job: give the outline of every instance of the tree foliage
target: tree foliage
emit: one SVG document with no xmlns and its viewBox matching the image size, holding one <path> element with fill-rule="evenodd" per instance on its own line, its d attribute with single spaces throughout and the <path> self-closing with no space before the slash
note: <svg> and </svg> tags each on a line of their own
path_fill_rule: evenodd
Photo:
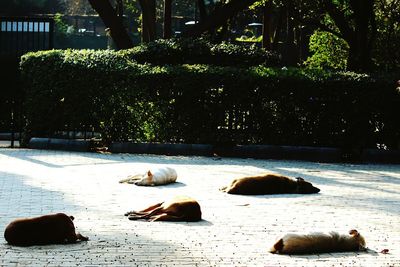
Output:
<svg viewBox="0 0 400 267">
<path fill-rule="evenodd" d="M 400 0 L 376 0 L 377 38 L 373 51 L 374 61 L 377 66 L 385 70 L 400 69 L 400 4 Z"/>
<path fill-rule="evenodd" d="M 66 10 L 67 14 L 74 15 L 81 15 L 94 14 L 96 13 L 94 9 L 93 9 L 88 1 L 89 0 L 75 0 L 71 1 L 71 0 L 68 1 L 69 0 L 65 1 L 65 12 Z"/>
<path fill-rule="evenodd" d="M 337 70 L 345 70 L 347 66 L 347 61 L 349 49 L 348 44 L 341 38 L 329 32 L 323 31 L 315 31 L 310 38 L 309 48 L 312 55 L 304 62 L 305 66 L 312 68 L 324 69 Z"/>
<path fill-rule="evenodd" d="M 63 8 L 64 2 L 60 0 L 0 0 L 0 14 L 15 15 L 39 14 L 48 14 L 55 13 L 59 11 Z"/>
</svg>

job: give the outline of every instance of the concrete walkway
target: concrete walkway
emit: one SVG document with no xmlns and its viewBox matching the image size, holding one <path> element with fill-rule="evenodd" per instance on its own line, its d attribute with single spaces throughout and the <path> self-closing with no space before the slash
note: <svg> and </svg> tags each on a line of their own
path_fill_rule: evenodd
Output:
<svg viewBox="0 0 400 267">
<path fill-rule="evenodd" d="M 1 234 L 0 241 L 0 266 L 212 266 L 400 266 L 400 165 L 375 165 L 321 164 L 313 162 L 193 157 L 177 157 L 121 154 L 107 155 L 103 154 L 0 148 L 0 230 L 15 218 L 37 216 L 50 213 L 63 212 L 74 216 L 77 230 L 90 237 L 90 241 L 69 245 L 36 246 L 25 248 L 9 246 Z M 365 236 L 370 252 L 328 254 L 305 256 L 272 255 L 267 251 L 276 238 L 288 232 L 335 231 L 345 233 L 354 228 Z M 265 171 L 279 173 L 292 177 L 301 176 L 321 189 L 321 193 L 314 195 L 237 196 L 220 193 L 218 188 L 229 183 L 233 178 Z M 148 205 L 156 203 L 178 194 L 188 195 L 198 200 L 202 208 L 204 220 L 198 223 L 186 223 L 130 221 L 123 215 L 126 211 L 143 208 Z M 178 171 L 178 184 L 161 187 L 141 187 L 117 183 L 121 179 L 155 166 L 168 164 Z M 379 253 L 384 249 L 389 249 L 389 254 Z"/>
</svg>

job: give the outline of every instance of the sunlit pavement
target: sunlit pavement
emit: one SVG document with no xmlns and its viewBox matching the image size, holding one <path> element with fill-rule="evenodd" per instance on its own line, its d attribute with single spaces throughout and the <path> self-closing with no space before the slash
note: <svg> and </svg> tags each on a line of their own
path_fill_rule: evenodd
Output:
<svg viewBox="0 0 400 267">
<path fill-rule="evenodd" d="M 11 220 L 21 217 L 29 217 L 58 212 L 63 212 L 74 216 L 77 230 L 91 239 L 87 242 L 68 245 L 35 246 L 26 248 L 9 246 L 4 239 L 0 237 L 0 266 L 197 266 L 400 266 L 400 165 L 381 165 L 323 164 L 314 162 L 193 157 L 81 153 L 69 152 L 0 148 L 0 228 L 4 229 Z M 369 252 L 328 254 L 305 256 L 274 255 L 267 252 L 276 239 L 287 232 L 334 231 L 346 233 L 351 229 L 356 229 L 365 236 Z M 322 190 L 318 195 L 237 196 L 222 193 L 218 189 L 236 177 L 257 174 L 265 171 L 283 174 L 292 177 L 301 176 Z M 197 223 L 185 223 L 130 221 L 123 215 L 126 211 L 140 209 L 175 195 L 187 195 L 197 199 L 201 206 L 204 220 Z M 117 183 L 121 179 L 165 163 L 178 171 L 178 184 L 160 187 L 142 187 Z M 389 249 L 389 254 L 379 253 L 384 249 Z"/>
</svg>

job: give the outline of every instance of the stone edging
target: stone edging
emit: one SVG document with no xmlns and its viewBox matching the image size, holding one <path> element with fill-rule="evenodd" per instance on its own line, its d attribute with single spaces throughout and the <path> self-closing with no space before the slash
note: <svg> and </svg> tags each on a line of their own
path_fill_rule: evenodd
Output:
<svg viewBox="0 0 400 267">
<path fill-rule="evenodd" d="M 113 142 L 109 147 L 109 152 L 116 153 L 150 154 L 171 155 L 183 155 L 233 157 L 269 159 L 303 160 L 307 161 L 328 162 L 341 162 L 346 161 L 343 152 L 340 148 L 324 147 L 294 146 L 262 145 L 246 145 L 224 146 L 217 146 L 206 144 L 173 144 L 118 142 Z M 64 139 L 48 138 L 39 138 L 33 137 L 29 143 L 29 148 L 36 149 L 62 150 L 87 152 L 93 149 L 91 140 Z M 400 150 L 395 150 L 391 151 L 374 149 L 364 149 L 360 154 L 357 162 L 368 163 L 400 163 Z"/>
<path fill-rule="evenodd" d="M 221 147 L 204 144 L 168 144 L 148 143 L 114 142 L 109 146 L 109 151 L 113 153 L 127 153 L 177 155 L 188 155 L 211 156 L 255 158 L 266 159 L 281 159 L 300 160 L 324 162 L 341 162 L 347 160 L 344 157 L 343 152 L 340 148 L 324 147 L 294 146 L 262 145 L 237 145 L 228 147 Z M 374 149 L 364 149 L 361 153 L 358 161 L 362 162 L 385 163 L 400 163 L 400 150 L 389 151 Z"/>
</svg>

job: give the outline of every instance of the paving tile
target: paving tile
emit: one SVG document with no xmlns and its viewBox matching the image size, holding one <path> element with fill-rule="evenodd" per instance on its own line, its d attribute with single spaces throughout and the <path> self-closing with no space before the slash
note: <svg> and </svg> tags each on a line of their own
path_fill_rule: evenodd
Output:
<svg viewBox="0 0 400 267">
<path fill-rule="evenodd" d="M 400 266 L 400 165 L 359 164 L 333 164 L 297 161 L 265 160 L 197 157 L 86 153 L 40 150 L 0 148 L 0 229 L 4 229 L 9 222 L 16 218 L 36 216 L 50 213 L 63 212 L 74 216 L 77 230 L 91 239 L 87 242 L 68 245 L 35 246 L 26 248 L 9 246 L 1 235 L 0 240 L 0 266 L 295 266 Z M 267 252 L 278 237 L 289 232 L 334 231 L 345 233 L 352 229 L 358 229 L 365 237 L 370 251 L 359 253 L 338 253 L 298 256 L 273 255 Z M 310 195 L 241 196 L 224 194 L 217 189 L 240 176 L 257 174 L 263 172 L 279 173 L 292 177 L 302 176 L 321 189 L 320 194 Z M 140 209 L 175 195 L 189 195 L 198 200 L 201 206 L 204 220 L 198 223 L 129 221 L 123 214 L 127 211 Z M 159 187 L 142 187 L 117 183 L 121 178 L 165 164 L 176 169 L 178 174 L 178 184 Z M 389 254 L 379 253 L 384 249 L 389 249 Z"/>
</svg>

